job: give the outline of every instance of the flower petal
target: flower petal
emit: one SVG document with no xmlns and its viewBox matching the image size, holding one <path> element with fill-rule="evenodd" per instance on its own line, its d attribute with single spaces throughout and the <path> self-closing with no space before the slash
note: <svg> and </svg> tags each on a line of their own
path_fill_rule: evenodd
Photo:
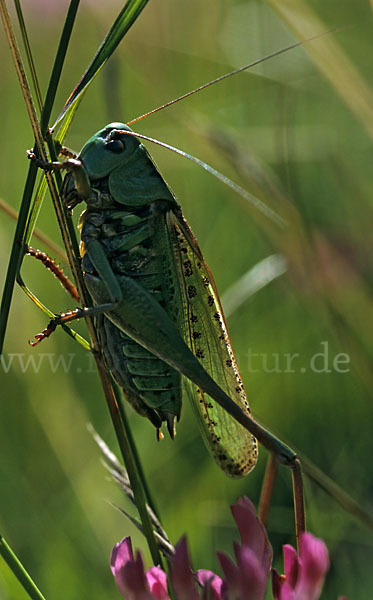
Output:
<svg viewBox="0 0 373 600">
<path fill-rule="evenodd" d="M 206 596 L 212 600 L 222 600 L 222 590 L 223 580 L 213 572 L 208 570 L 198 570 L 196 573 L 197 580 L 203 589 L 205 589 L 210 593 Z"/>
<path fill-rule="evenodd" d="M 239 498 L 236 504 L 232 505 L 231 510 L 241 536 L 241 543 L 250 547 L 259 556 L 263 555 L 266 539 L 266 535 L 264 527 L 257 517 L 255 508 L 252 502 L 246 497 Z"/>
<path fill-rule="evenodd" d="M 295 600 L 296 596 L 294 591 L 289 584 L 285 581 L 285 582 L 281 590 L 281 592 L 279 600 Z"/>
<path fill-rule="evenodd" d="M 225 583 L 229 581 L 233 587 L 236 581 L 238 587 L 238 582 L 239 576 L 238 569 L 231 559 L 223 553 L 218 552 L 217 555 L 219 561 L 225 577 Z"/>
<path fill-rule="evenodd" d="M 324 542 L 309 533 L 304 533 L 300 536 L 299 545 L 299 554 L 301 565 L 301 570 L 298 576 L 298 581 L 296 587 L 296 591 L 295 600 L 316 600 L 319 598 L 326 573 L 330 567 L 328 551 Z"/>
<path fill-rule="evenodd" d="M 175 554 L 172 559 L 172 583 L 176 593 L 178 600 L 198 600 L 198 594 L 194 582 L 193 574 L 189 559 L 186 540 L 184 536 L 178 543 L 175 548 Z"/>
<path fill-rule="evenodd" d="M 292 546 L 287 544 L 283 546 L 284 568 L 286 583 L 294 590 L 301 570 L 300 560 L 295 550 Z"/>
<path fill-rule="evenodd" d="M 152 566 L 151 568 L 147 570 L 146 575 L 147 582 L 153 598 L 157 600 L 170 600 L 169 598 L 167 586 L 167 577 L 165 572 L 159 567 Z"/>
<path fill-rule="evenodd" d="M 252 549 L 246 546 L 241 546 L 237 544 L 235 548 L 235 552 L 237 560 L 237 567 L 230 558 L 221 553 L 217 554 L 220 563 L 225 576 L 222 587 L 222 598 L 241 598 L 245 600 L 263 600 L 265 593 L 269 572 L 263 569 L 258 558 L 255 554 Z"/>
<path fill-rule="evenodd" d="M 266 590 L 269 573 L 269 569 L 263 569 L 258 557 L 251 548 L 244 546 L 235 548 L 236 557 L 240 575 L 240 586 L 242 598 L 249 600 L 263 600 Z"/>
<path fill-rule="evenodd" d="M 143 561 L 140 553 L 138 552 L 134 561 L 127 563 L 121 570 L 121 577 L 120 582 L 121 586 L 120 587 L 116 578 L 118 588 L 126 600 L 152 600 L 152 595 L 151 595 L 148 587 L 144 569 Z"/>
<path fill-rule="evenodd" d="M 129 537 L 123 539 L 120 543 L 115 545 L 111 554 L 111 569 L 114 576 L 119 591 L 126 600 L 154 600 L 150 592 L 145 575 L 143 561 L 139 552 L 134 560 L 131 541 Z"/>
<path fill-rule="evenodd" d="M 255 553 L 268 577 L 272 563 L 273 554 L 271 546 L 264 526 L 257 517 L 254 505 L 246 496 L 238 499 L 237 503 L 231 507 L 233 516 L 235 520 L 241 536 L 242 545 L 248 546 Z"/>
<path fill-rule="evenodd" d="M 117 543 L 114 547 L 111 553 L 110 564 L 111 569 L 114 576 L 116 576 L 116 572 L 124 565 L 129 561 L 134 559 L 131 541 L 130 537 L 126 537 L 121 540 L 121 542 Z"/>
<path fill-rule="evenodd" d="M 279 575 L 275 569 L 272 569 L 272 591 L 274 600 L 281 600 L 281 590 L 285 582 L 285 579 L 283 575 Z"/>
</svg>

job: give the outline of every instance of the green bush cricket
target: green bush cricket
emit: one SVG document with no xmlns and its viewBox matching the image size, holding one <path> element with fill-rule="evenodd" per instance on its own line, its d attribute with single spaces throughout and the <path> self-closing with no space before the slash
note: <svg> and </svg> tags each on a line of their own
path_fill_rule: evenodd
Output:
<svg viewBox="0 0 373 600">
<path fill-rule="evenodd" d="M 80 218 L 82 266 L 86 285 L 96 306 L 93 310 L 97 315 L 97 331 L 106 364 L 116 380 L 124 389 L 128 400 L 139 413 L 149 418 L 158 430 L 164 420 L 172 438 L 174 434 L 174 420 L 180 418 L 182 390 L 178 359 L 168 359 L 168 364 L 161 359 L 179 354 L 181 360 L 201 364 L 219 386 L 248 414 L 249 408 L 232 348 L 213 277 L 203 258 L 197 242 L 182 214 L 181 208 L 144 147 L 137 139 L 125 134 L 130 129 L 121 123 L 114 123 L 95 134 L 84 146 L 79 156 L 54 167 L 69 169 L 61 191 L 65 204 L 70 210 L 84 199 L 88 206 Z M 185 382 L 208 446 L 218 464 L 231 476 L 245 475 L 255 465 L 257 453 L 256 439 L 231 417 L 210 397 L 194 384 Z M 46 336 L 47 332 L 38 336 L 39 340 Z"/>
</svg>

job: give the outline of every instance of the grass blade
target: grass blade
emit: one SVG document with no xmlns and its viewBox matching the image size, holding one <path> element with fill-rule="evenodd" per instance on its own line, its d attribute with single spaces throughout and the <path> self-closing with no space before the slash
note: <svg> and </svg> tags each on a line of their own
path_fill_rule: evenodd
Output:
<svg viewBox="0 0 373 600">
<path fill-rule="evenodd" d="M 67 264 L 68 260 L 66 254 L 51 238 L 46 235 L 39 229 L 35 228 L 33 232 L 34 237 L 47 247 L 51 252 L 61 260 Z M 19 214 L 10 206 L 0 198 L 0 210 L 6 214 L 12 219 L 17 222 Z"/>
<path fill-rule="evenodd" d="M 43 136 L 47 133 L 48 124 L 62 70 L 68 47 L 80 0 L 71 0 L 65 22 L 55 60 L 42 112 L 41 117 L 40 125 Z"/>
<path fill-rule="evenodd" d="M 24 237 L 30 208 L 31 199 L 37 176 L 37 167 L 30 163 L 17 224 L 2 299 L 0 321 L 0 355 L 2 351 L 14 285 L 22 261 Z M 43 159 L 47 158 L 44 147 L 43 138 L 22 61 L 5 0 L 0 0 L 0 11 L 12 56 L 26 105 L 37 146 Z M 54 76 L 53 83 L 59 76 L 63 61 L 59 60 L 57 69 L 53 70 Z M 74 16 L 74 8 L 80 0 L 74 0 L 69 7 L 68 15 Z M 67 18 L 63 33 L 73 26 L 74 19 Z M 51 110 L 56 90 L 53 87 L 54 93 L 50 92 L 50 99 L 47 110 Z"/>
<path fill-rule="evenodd" d="M 95 76 L 113 53 L 125 35 L 147 4 L 148 0 L 129 0 L 119 14 L 117 18 L 96 53 L 92 61 L 83 75 L 81 79 L 71 94 L 52 129 L 62 120 L 66 113 L 76 101 L 91 82 Z"/>
<path fill-rule="evenodd" d="M 35 183 L 37 175 L 37 167 L 32 163 L 30 163 L 22 200 L 21 206 L 17 223 L 4 287 L 2 301 L 0 311 L 0 356 L 2 352 L 9 313 L 16 277 L 19 270 L 23 254 L 23 237 L 28 217 L 32 193 Z"/>
<path fill-rule="evenodd" d="M 19 0 L 14 0 L 15 6 L 20 29 L 25 49 L 27 61 L 28 63 L 32 81 L 33 83 L 35 93 L 40 113 L 42 109 L 42 97 L 40 88 L 36 72 L 35 64 L 33 58 L 30 45 L 29 39 L 26 28 L 21 6 Z"/>
<path fill-rule="evenodd" d="M 7 543 L 3 536 L 0 535 L 0 554 L 11 570 L 28 594 L 32 600 L 46 600 L 42 594 L 15 554 Z"/>
<path fill-rule="evenodd" d="M 226 317 L 230 316 L 247 300 L 256 293 L 275 279 L 279 277 L 286 272 L 286 260 L 281 254 L 272 254 L 253 266 L 239 279 L 230 286 L 223 295 L 221 299 Z"/>
<path fill-rule="evenodd" d="M 366 129 L 370 136 L 373 136 L 373 100 L 371 91 L 361 75 L 344 51 L 333 38 L 328 36 L 321 39 L 319 44 L 306 46 L 306 50 L 309 52 L 317 66 L 351 111 Z M 307 3 L 302 0 L 290 0 L 284 3 L 280 3 L 274 0 L 267 0 L 268 4 L 273 8 L 295 33 L 299 37 L 308 37 L 323 29 L 323 24 Z"/>
</svg>

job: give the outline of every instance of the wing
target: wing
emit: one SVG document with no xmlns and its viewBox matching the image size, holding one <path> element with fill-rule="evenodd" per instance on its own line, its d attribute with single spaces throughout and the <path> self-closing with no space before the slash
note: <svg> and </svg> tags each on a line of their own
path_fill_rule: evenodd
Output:
<svg viewBox="0 0 373 600">
<path fill-rule="evenodd" d="M 186 342 L 205 369 L 215 381 L 243 411 L 249 414 L 250 409 L 231 344 L 227 327 L 214 280 L 210 270 L 204 260 L 196 239 L 181 212 L 177 214 L 170 211 L 167 217 L 169 231 L 172 241 L 173 255 L 184 307 L 179 318 L 179 324 Z M 198 419 L 207 447 L 221 468 L 231 477 L 240 477 L 249 472 L 255 465 L 257 458 L 257 443 L 255 438 L 210 397 L 194 384 L 184 378 L 187 390 Z"/>
</svg>

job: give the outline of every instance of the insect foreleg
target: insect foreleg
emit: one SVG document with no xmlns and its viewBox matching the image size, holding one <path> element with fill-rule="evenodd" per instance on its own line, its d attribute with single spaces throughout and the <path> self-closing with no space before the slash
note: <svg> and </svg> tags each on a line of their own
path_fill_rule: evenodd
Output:
<svg viewBox="0 0 373 600">
<path fill-rule="evenodd" d="M 27 152 L 29 159 L 36 163 L 37 166 L 45 171 L 59 171 L 64 170 L 68 172 L 73 172 L 75 187 L 79 198 L 79 202 L 88 199 L 92 192 L 91 185 L 86 171 L 81 161 L 76 158 L 67 158 L 69 159 L 61 162 L 56 161 L 54 162 L 45 162 L 36 156 L 32 150 Z M 70 208 L 70 203 L 68 203 L 68 207 Z"/>
</svg>

